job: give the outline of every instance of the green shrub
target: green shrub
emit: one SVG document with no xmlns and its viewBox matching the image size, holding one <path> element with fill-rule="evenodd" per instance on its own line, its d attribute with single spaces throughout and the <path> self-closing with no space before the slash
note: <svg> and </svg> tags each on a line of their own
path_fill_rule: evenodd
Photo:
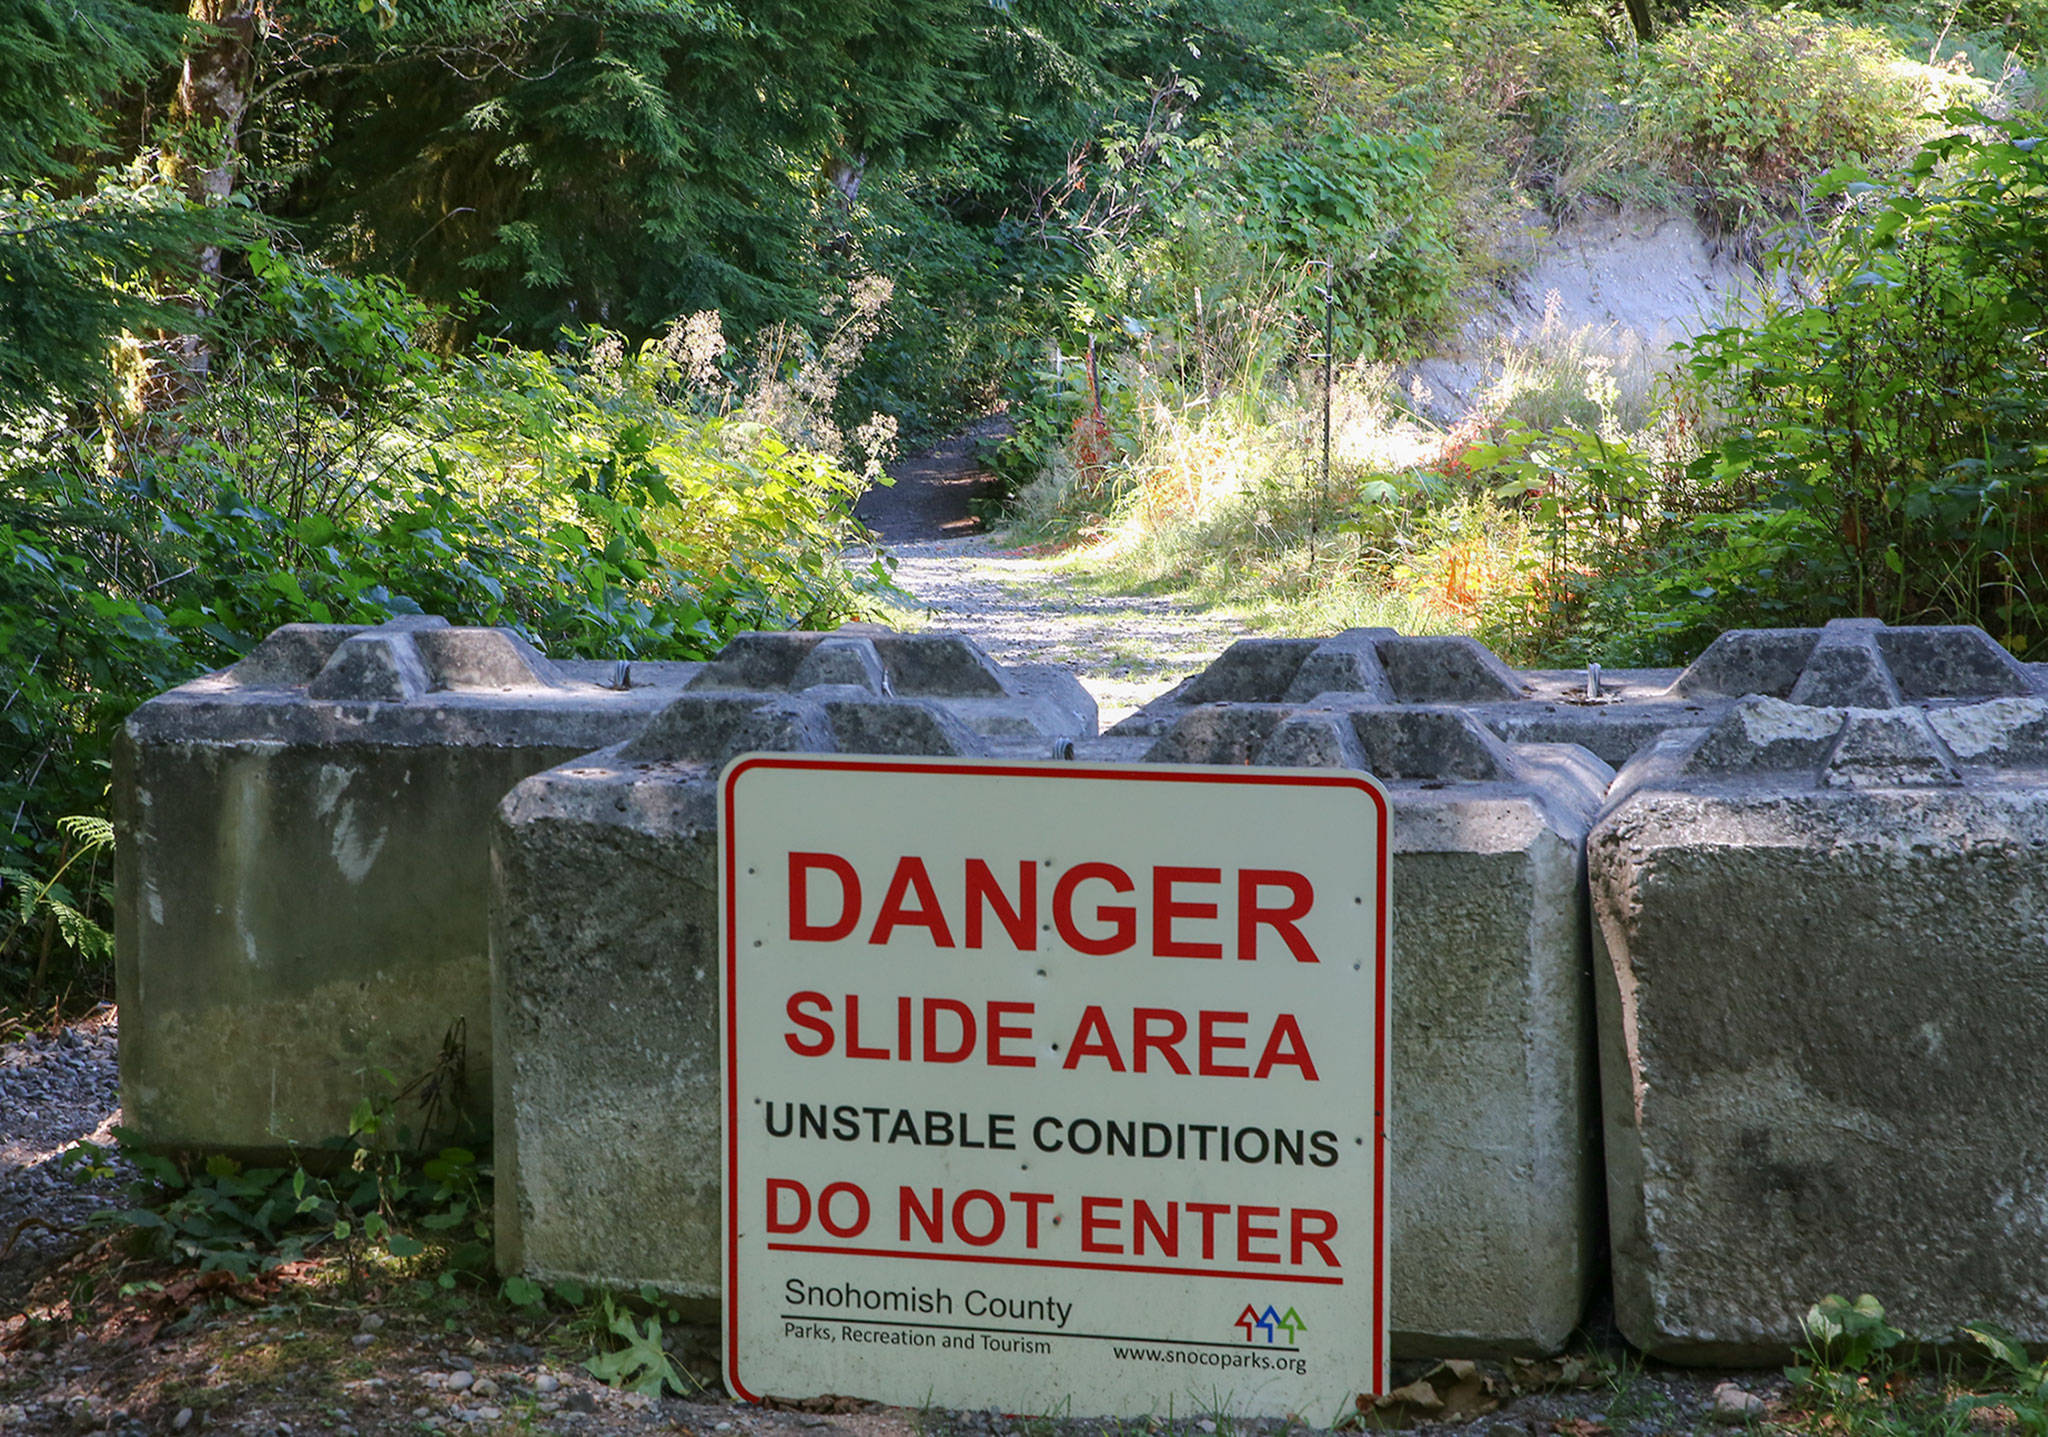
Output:
<svg viewBox="0 0 2048 1437">
<path fill-rule="evenodd" d="M 1947 136 L 1924 147 L 1898 190 L 1847 176 L 1837 181 L 1854 202 L 1813 262 L 1814 300 L 1695 340 L 1678 396 L 1714 416 L 1701 451 L 1679 475 L 1625 455 L 1636 499 L 1612 542 L 1586 522 L 1592 505 L 1550 517 L 1553 531 L 1577 522 L 1574 556 L 1557 558 L 1511 616 L 1522 654 L 1664 664 L 1689 658 L 1724 627 L 1812 626 L 1838 616 L 1982 625 L 2015 652 L 2032 655 L 2048 632 L 2048 268 L 2048 144 L 2009 121 Z M 1556 445 L 1478 457 L 1552 504 L 1613 490 L 1609 441 Z"/>
<path fill-rule="evenodd" d="M 2017 121 L 1936 140 L 1921 151 L 1902 191 L 1880 190 L 1859 179 L 1842 182 L 1859 203 L 1822 254 L 1819 299 L 1751 326 L 1724 329 L 1698 340 L 1689 364 L 1694 377 L 1725 405 L 1728 430 L 1699 463 L 1719 484 L 1755 487 L 1768 507 L 1801 509 L 1821 526 L 1804 552 L 1812 586 L 1806 601 L 1809 621 L 1845 612 L 1894 621 L 1981 623 L 2018 651 L 2037 645 L 2048 632 L 2048 442 L 2048 178 L 2048 148 Z"/>
<path fill-rule="evenodd" d="M 1614 199 L 1638 197 L 1654 186 L 1633 162 L 1627 109 L 1621 102 L 1633 68 L 1629 53 L 1594 15 L 1567 12 L 1537 0 L 1485 5 L 1469 0 L 1429 0 L 1405 6 L 1400 27 L 1352 51 L 1305 64 L 1296 84 L 1320 108 L 1335 108 L 1365 127 L 1399 132 L 1422 126 L 1439 137 L 1431 185 L 1450 201 L 1470 264 L 1514 241 L 1507 232 L 1532 194 L 1559 210 L 1590 193 Z"/>
<path fill-rule="evenodd" d="M 1787 213 L 1822 172 L 1844 162 L 1884 160 L 1902 152 L 1916 137 L 1920 104 L 1893 43 L 1876 31 L 1790 8 L 1776 11 L 1707 12 L 1646 48 L 1643 79 L 1632 97 L 1645 150 L 1660 160 L 1675 181 L 1696 191 L 1706 212 L 1732 230 Z"/>
<path fill-rule="evenodd" d="M 1242 227 L 1251 246 L 1298 273 L 1325 263 L 1338 310 L 1337 347 L 1346 360 L 1397 356 L 1443 319 L 1464 277 L 1448 205 L 1431 182 L 1439 136 L 1427 127 L 1390 134 L 1365 129 L 1341 114 L 1318 115 L 1304 108 L 1291 112 L 1282 125 L 1254 130 L 1223 190 L 1223 222 Z"/>
<path fill-rule="evenodd" d="M 22 918 L 0 929 L 0 1005 L 100 987 L 105 946 L 71 920 L 105 921 L 108 865 L 80 859 L 62 820 L 103 810 L 110 740 L 130 709 L 157 691 L 233 660 L 282 622 L 373 622 L 426 610 L 460 623 L 509 625 L 559 657 L 703 658 L 741 628 L 829 625 L 863 613 L 887 573 L 838 557 L 858 531 L 848 515 L 863 481 L 828 459 L 789 447 L 762 424 L 698 417 L 676 359 L 655 344 L 629 356 L 616 338 L 593 330 L 553 356 L 494 346 L 436 360 L 415 343 L 431 316 L 389 281 L 356 281 L 259 247 L 249 282 L 222 299 L 208 386 L 181 404 L 103 412 L 95 423 L 36 413 L 16 424 L 0 468 L 0 816 L 0 906 Z"/>
</svg>

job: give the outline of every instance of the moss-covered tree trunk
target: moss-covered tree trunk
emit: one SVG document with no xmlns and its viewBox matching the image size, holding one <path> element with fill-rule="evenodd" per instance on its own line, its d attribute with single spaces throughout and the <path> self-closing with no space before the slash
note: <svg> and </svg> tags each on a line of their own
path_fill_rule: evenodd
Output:
<svg viewBox="0 0 2048 1437">
<path fill-rule="evenodd" d="M 216 203 L 226 200 L 233 192 L 242 124 L 248 106 L 254 73 L 260 13 L 254 0 L 191 0 L 188 14 L 193 26 L 171 115 L 178 151 L 170 157 L 176 175 L 195 199 Z"/>
<path fill-rule="evenodd" d="M 171 114 L 171 142 L 165 158 L 167 170 L 195 201 L 205 204 L 224 204 L 234 192 L 240 157 L 242 124 L 250 101 L 261 20 L 259 0 L 190 0 L 188 15 L 192 25 Z M 211 346 L 197 332 L 171 337 L 167 345 L 174 372 L 163 398 L 192 393 L 205 385 L 212 358 Z M 221 245 L 207 243 L 198 254 L 202 293 L 194 296 L 194 314 L 204 315 L 208 299 L 203 289 L 219 276 L 222 258 Z"/>
</svg>

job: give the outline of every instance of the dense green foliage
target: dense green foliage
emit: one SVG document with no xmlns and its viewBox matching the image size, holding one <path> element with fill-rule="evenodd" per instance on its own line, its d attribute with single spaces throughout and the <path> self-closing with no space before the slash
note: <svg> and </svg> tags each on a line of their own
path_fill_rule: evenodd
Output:
<svg viewBox="0 0 2048 1437">
<path fill-rule="evenodd" d="M 559 654 L 697 656 L 744 626 L 831 623 L 867 610 L 887 568 L 846 562 L 852 501 L 893 450 L 1006 400 L 1017 432 L 1002 459 L 1027 523 L 1129 537 L 1157 568 L 1317 600 L 1317 624 L 1355 599 L 1435 595 L 1386 618 L 1477 627 L 1515 654 L 1674 657 L 1725 622 L 1809 622 L 1839 612 L 1982 621 L 2018 650 L 2041 641 L 2042 180 L 2027 118 L 2048 10 L 1899 0 L 1810 11 L 1653 7 L 1649 41 L 1617 9 L 1539 0 L 643 0 L 312 0 L 288 10 L 191 0 L 186 18 L 137 0 L 0 0 L 0 1002 L 92 991 L 104 978 L 108 838 L 99 814 L 114 726 L 147 694 L 234 658 L 278 622 L 417 613 L 512 626 Z M 1549 335 L 1547 355 L 1504 354 L 1499 393 L 1433 440 L 1434 455 L 1377 456 L 1346 440 L 1321 472 L 1317 420 L 1327 358 L 1341 430 L 1413 428 L 1384 366 L 1426 349 L 1529 255 L 1528 222 L 1621 203 L 1691 211 L 1750 258 L 1783 221 L 1811 296 L 1704 338 L 1658 397 L 1577 335 Z M 2016 117 L 1912 154 L 1958 100 Z M 1857 185 L 1818 183 L 1844 162 L 1864 167 Z"/>
<path fill-rule="evenodd" d="M 1130 198 L 1121 227 L 1091 239 L 1061 347 L 1093 364 L 1039 367 L 1024 398 L 1012 463 L 1024 521 L 1053 533 L 1103 537 L 1102 561 L 1123 581 L 1183 583 L 1290 627 L 1358 622 L 1472 629 L 1515 658 L 1681 663 L 1726 625 L 1815 623 L 1843 614 L 1982 623 L 2019 653 L 2040 643 L 2043 348 L 2038 274 L 2048 206 L 2037 166 L 2039 11 L 1658 9 L 1657 38 L 1640 44 L 1613 13 L 1439 0 L 1413 5 L 1366 43 L 1291 61 L 1275 94 L 1159 137 L 1142 172 L 1108 176 Z M 1530 252 L 1529 221 L 1632 205 L 1693 212 L 1722 248 L 1768 274 L 1755 309 L 1700 340 L 1675 371 L 1633 337 L 1570 330 L 1548 315 L 1484 355 L 1480 381 L 1446 432 L 1403 412 L 1430 401 L 1419 381 L 1390 394 L 1387 364 L 1429 347 Z M 1320 463 L 1324 294 L 1334 297 L 1336 445 L 1328 471 Z M 1962 100 L 2005 118 L 1942 111 Z"/>
<path fill-rule="evenodd" d="M 1816 624 L 1837 616 L 1871 615 L 1896 623 L 1978 623 L 2024 655 L 2048 634 L 2048 229 L 2048 153 L 2035 126 L 2006 123 L 1941 138 L 1922 150 L 1900 188 L 1844 176 L 1841 182 L 1858 200 L 1816 256 L 1811 300 L 1701 338 L 1690 353 L 1690 378 L 1718 402 L 1721 418 L 1711 441 L 1688 468 L 1691 514 L 1665 503 L 1659 476 L 1638 456 L 1621 482 L 1595 482 L 1592 488 L 1651 520 L 1601 552 L 1597 577 L 1556 616 L 1582 643 L 1614 657 L 1664 659 L 1693 652 L 1723 626 Z"/>
<path fill-rule="evenodd" d="M 0 790 L 26 870 L 67 850 L 55 820 L 99 808 L 114 725 L 150 693 L 232 660 L 284 621 L 373 622 L 426 611 L 463 623 L 509 625 L 559 656 L 704 657 L 741 628 L 834 623 L 861 612 L 862 593 L 883 578 L 846 569 L 837 557 L 858 480 L 824 455 L 791 449 L 761 425 L 697 414 L 676 360 L 654 344 L 630 356 L 616 337 L 593 329 L 553 357 L 497 345 L 438 359 L 413 341 L 432 313 L 389 280 L 347 280 L 259 244 L 250 253 L 252 278 L 219 296 L 211 384 L 172 410 L 108 411 L 90 425 L 22 424 L 0 483 L 0 690 L 10 696 L 0 736 Z M 36 987 L 61 910 L 94 911 L 106 865 L 57 887 L 0 953 L 13 981 Z"/>
<path fill-rule="evenodd" d="M 1001 391 L 1054 312 L 1054 292 L 1086 254 L 1062 205 L 1156 96 L 1261 96 L 1274 83 L 1276 41 L 1345 34 L 1340 13 L 1235 0 L 967 3 L 945 0 L 495 4 L 495 0 L 317 0 L 283 11 L 193 0 L 186 18 L 131 0 L 0 0 L 0 799 L 8 926 L 0 931 L 0 994 L 37 1000 L 100 982 L 108 863 L 99 812 L 114 728 L 149 693 L 234 658 L 279 622 L 366 621 L 428 609 L 458 622 L 509 624 L 556 653 L 697 657 L 742 627 L 833 623 L 863 611 L 887 570 L 845 566 L 851 503 L 901 429 L 924 434 Z"/>
<path fill-rule="evenodd" d="M 125 0 L 86 0 L 62 5 L 45 0 L 7 0 L 0 8 L 0 175 L 11 181 L 67 174 L 104 140 L 111 126 L 108 112 L 96 101 L 177 61 L 185 25 L 177 18 Z"/>
<path fill-rule="evenodd" d="M 1718 219 L 1733 226 L 1782 213 L 1823 170 L 1842 161 L 1883 157 L 1898 148 L 1915 107 L 1912 82 L 1900 71 L 1898 49 L 1887 36 L 1865 27 L 1833 23 L 1790 7 L 1727 17 L 1674 31 L 1656 47 L 1657 63 L 1647 69 L 1636 102 L 1653 156 Z"/>
<path fill-rule="evenodd" d="M 186 27 L 177 19 L 128 0 L 59 4 L 44 0 L 0 0 L 0 413 L 40 399 L 79 393 L 102 373 L 105 347 L 121 331 L 162 322 L 169 313 L 161 297 L 195 284 L 199 249 L 248 232 L 239 213 L 201 211 L 142 163 L 94 173 L 113 126 L 106 107 L 91 102 L 175 64 Z"/>
</svg>

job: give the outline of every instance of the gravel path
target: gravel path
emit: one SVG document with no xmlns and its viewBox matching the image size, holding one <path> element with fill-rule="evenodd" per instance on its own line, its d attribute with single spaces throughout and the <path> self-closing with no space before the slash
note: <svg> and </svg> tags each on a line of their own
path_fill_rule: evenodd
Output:
<svg viewBox="0 0 2048 1437">
<path fill-rule="evenodd" d="M 996 496 L 1001 484 L 979 464 L 981 447 L 1009 433 L 1008 416 L 996 413 L 932 447 L 888 466 L 895 484 L 865 494 L 855 510 L 899 561 L 895 580 L 916 602 L 896 616 L 900 625 L 956 630 L 978 641 L 998 662 L 1055 662 L 1070 665 L 1097 700 L 1104 728 L 1204 665 L 1247 629 L 1221 617 L 1189 611 L 1167 598 L 1107 594 L 1079 585 L 1061 559 L 1008 546 L 1003 536 L 984 533 L 969 504 Z"/>
<path fill-rule="evenodd" d="M 1105 728 L 1207 663 L 1248 628 L 1224 616 L 1187 610 L 1168 598 L 1100 593 L 1076 583 L 1060 559 L 1004 546 L 1000 537 L 977 536 L 888 545 L 899 561 L 896 582 L 919 603 L 907 616 L 930 627 L 956 630 L 975 640 L 999 662 L 1054 662 L 1069 665 L 1097 700 Z"/>
<path fill-rule="evenodd" d="M 118 1197 L 121 1177 L 78 1184 L 60 1161 L 61 1153 L 81 1140 L 112 1148 L 112 1129 L 119 1120 L 117 1019 L 110 1005 L 52 1037 L 36 1035 L 0 1047 L 0 1314 L 10 1311 L 32 1277 L 60 1253 L 82 1245 L 81 1227 L 87 1215 Z"/>
<path fill-rule="evenodd" d="M 981 532 L 985 526 L 972 510 L 977 501 L 991 500 L 1000 492 L 1000 481 L 980 464 L 981 447 L 1007 437 L 1011 426 L 1006 416 L 995 413 L 924 451 L 897 460 L 887 467 L 893 484 L 870 488 L 855 505 L 855 515 L 887 543 L 958 537 Z"/>
</svg>

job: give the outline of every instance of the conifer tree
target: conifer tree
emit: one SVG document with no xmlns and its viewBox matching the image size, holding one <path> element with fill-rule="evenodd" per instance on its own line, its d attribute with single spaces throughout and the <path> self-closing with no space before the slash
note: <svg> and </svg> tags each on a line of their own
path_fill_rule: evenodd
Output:
<svg viewBox="0 0 2048 1437">
<path fill-rule="evenodd" d="M 183 22 L 127 0 L 0 0 L 0 413 L 88 390 L 105 375 L 109 344 L 122 329 L 160 322 L 180 312 L 164 296 L 136 284 L 141 277 L 193 276 L 200 252 L 242 228 L 237 216 L 199 211 L 142 164 L 100 173 L 94 165 L 105 156 L 109 104 L 117 91 L 168 70 L 180 56 Z"/>
<path fill-rule="evenodd" d="M 389 31 L 360 24 L 344 44 L 356 61 L 307 71 L 297 102 L 320 112 L 326 140 L 317 164 L 294 179 L 281 210 L 328 236 L 347 263 L 392 270 L 435 298 L 479 291 L 481 328 L 545 343 L 560 325 L 596 321 L 643 333 L 685 312 L 719 307 L 738 328 L 811 311 L 837 260 L 833 247 L 867 178 L 930 166 L 1002 190 L 1015 182 L 1019 165 L 1059 165 L 1143 76 L 1184 64 L 1252 63 L 1226 9 L 1248 0 L 1182 0 L 1164 5 L 1102 0 L 553 0 L 514 11 L 476 0 L 469 7 L 403 8 Z"/>
</svg>

